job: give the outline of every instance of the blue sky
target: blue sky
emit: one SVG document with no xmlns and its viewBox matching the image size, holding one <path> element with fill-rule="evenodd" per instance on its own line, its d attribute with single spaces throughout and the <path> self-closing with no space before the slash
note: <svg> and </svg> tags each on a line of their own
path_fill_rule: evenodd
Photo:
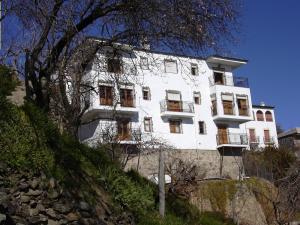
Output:
<svg viewBox="0 0 300 225">
<path fill-rule="evenodd" d="M 276 108 L 276 121 L 285 129 L 300 126 L 300 71 L 299 67 L 300 63 L 300 0 L 287 0 L 283 1 L 275 0 L 244 0 L 241 23 L 241 30 L 239 36 L 239 43 L 231 48 L 231 54 L 236 57 L 245 58 L 249 60 L 248 64 L 235 71 L 236 76 L 244 76 L 248 77 L 252 94 L 252 99 L 253 103 L 259 103 L 263 101 L 268 105 L 274 105 Z"/>
</svg>

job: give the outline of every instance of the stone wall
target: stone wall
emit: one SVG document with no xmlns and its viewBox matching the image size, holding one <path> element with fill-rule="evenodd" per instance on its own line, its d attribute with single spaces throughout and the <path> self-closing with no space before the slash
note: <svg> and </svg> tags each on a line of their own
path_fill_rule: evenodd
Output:
<svg viewBox="0 0 300 225">
<path fill-rule="evenodd" d="M 174 159 L 178 158 L 190 163 L 190 162 L 196 165 L 206 174 L 205 178 L 228 177 L 237 179 L 239 175 L 239 171 L 242 164 L 241 152 L 235 151 L 237 152 L 232 151 L 223 153 L 216 150 L 173 150 L 165 153 L 166 158 L 165 162 L 166 164 L 173 163 Z M 143 176 L 147 177 L 150 175 L 158 173 L 158 152 L 134 157 L 129 160 L 126 166 L 126 170 L 133 169 L 138 170 Z"/>
<path fill-rule="evenodd" d="M 66 186 L 60 184 L 55 178 L 47 178 L 43 173 L 37 174 L 32 174 L 25 171 L 19 172 L 10 169 L 0 162 L 0 224 L 11 225 L 43 224 L 54 225 L 72 224 L 73 225 L 81 224 L 91 225 L 95 224 L 104 225 L 120 224 L 127 225 L 133 224 L 133 217 L 125 212 L 119 214 L 113 211 L 109 198 L 99 187 L 95 189 L 91 200 L 86 197 L 84 192 L 78 192 L 79 187 L 66 188 Z"/>
</svg>

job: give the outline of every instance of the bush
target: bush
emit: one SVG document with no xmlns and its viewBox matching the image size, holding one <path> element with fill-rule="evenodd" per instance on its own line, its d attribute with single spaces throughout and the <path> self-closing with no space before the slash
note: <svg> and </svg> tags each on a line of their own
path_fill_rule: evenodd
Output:
<svg viewBox="0 0 300 225">
<path fill-rule="evenodd" d="M 10 95 L 13 90 L 14 90 L 18 83 L 13 77 L 12 72 L 8 67 L 4 65 L 0 65 L 0 95 L 5 96 L 6 96 Z"/>
<path fill-rule="evenodd" d="M 0 99 L 0 149 L 1 149 L 0 160 L 7 162 L 11 167 L 22 169 L 29 169 L 33 171 L 37 171 L 48 167 L 52 167 L 54 163 L 53 153 L 49 150 L 44 140 L 43 134 L 41 130 L 37 129 L 31 124 L 30 120 L 25 112 L 19 108 L 6 101 L 5 97 L 1 96 Z"/>
</svg>

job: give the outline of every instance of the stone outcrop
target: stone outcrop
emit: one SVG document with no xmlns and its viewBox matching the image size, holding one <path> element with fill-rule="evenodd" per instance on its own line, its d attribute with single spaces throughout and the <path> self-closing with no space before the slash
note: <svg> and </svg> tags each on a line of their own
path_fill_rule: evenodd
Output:
<svg viewBox="0 0 300 225">
<path fill-rule="evenodd" d="M 65 186 L 60 184 L 55 178 L 47 178 L 43 173 L 35 174 L 31 174 L 25 171 L 20 172 L 7 168 L 5 164 L 0 163 L 0 225 L 8 224 L 24 225 L 31 224 L 43 224 L 56 225 L 71 224 L 75 225 L 79 224 L 88 225 L 99 224 L 99 225 L 122 224 L 126 225 L 133 224 L 133 219 L 131 215 L 127 213 L 119 215 L 113 212 L 109 203 L 104 200 L 99 201 L 98 197 L 89 202 L 85 200 L 81 194 L 76 195 Z"/>
</svg>

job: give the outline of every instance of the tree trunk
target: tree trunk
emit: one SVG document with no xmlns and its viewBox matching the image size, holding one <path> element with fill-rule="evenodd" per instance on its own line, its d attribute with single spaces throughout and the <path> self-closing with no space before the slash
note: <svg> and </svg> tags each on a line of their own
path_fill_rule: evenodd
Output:
<svg viewBox="0 0 300 225">
<path fill-rule="evenodd" d="M 159 172 L 158 176 L 159 190 L 159 214 L 162 216 L 160 217 L 164 217 L 165 213 L 165 180 L 164 167 L 165 155 L 163 150 L 161 148 L 159 151 Z"/>
</svg>

